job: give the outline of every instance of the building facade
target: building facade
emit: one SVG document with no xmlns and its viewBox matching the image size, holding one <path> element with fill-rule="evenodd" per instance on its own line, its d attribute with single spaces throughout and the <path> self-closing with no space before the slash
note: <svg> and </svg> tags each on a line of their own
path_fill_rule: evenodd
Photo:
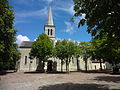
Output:
<svg viewBox="0 0 120 90">
<path fill-rule="evenodd" d="M 34 59 L 30 59 L 29 57 L 29 53 L 31 49 L 32 45 L 32 42 L 28 41 L 23 41 L 19 48 L 20 48 L 21 57 L 19 61 L 18 60 L 16 67 L 17 65 L 17 71 L 25 72 L 30 71 L 36 71 L 38 67 L 39 61 L 40 60 Z M 46 24 L 44 26 L 44 33 L 46 33 L 50 38 L 53 41 L 54 45 L 57 41 L 55 39 L 55 26 L 53 22 L 52 12 L 51 7 L 50 7 L 48 11 L 48 16 Z M 60 60 L 56 58 L 49 58 L 48 62 L 47 61 L 45 64 L 45 70 L 49 69 L 48 68 L 47 65 L 48 67 L 48 63 L 49 61 L 52 61 L 52 63 L 55 63 L 55 69 L 54 71 L 60 71 L 61 69 L 61 60 Z M 100 68 L 100 64 L 98 63 L 94 63 L 89 59 L 88 58 L 87 65 L 88 70 L 95 70 Z M 72 58 L 70 63 L 69 70 L 72 71 L 77 71 L 78 67 L 77 64 L 77 60 L 76 58 Z M 81 70 L 85 70 L 85 60 L 84 62 L 83 57 L 81 57 L 78 59 L 79 69 Z M 63 67 L 63 71 L 66 71 L 66 64 L 64 63 Z M 102 63 L 103 68 L 105 69 L 106 67 L 105 63 Z M 53 64 L 52 65 L 54 66 Z"/>
</svg>

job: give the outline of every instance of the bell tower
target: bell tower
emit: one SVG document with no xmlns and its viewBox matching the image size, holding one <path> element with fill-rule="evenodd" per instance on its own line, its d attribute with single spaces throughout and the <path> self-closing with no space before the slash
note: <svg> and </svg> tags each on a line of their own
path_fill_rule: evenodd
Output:
<svg viewBox="0 0 120 90">
<path fill-rule="evenodd" d="M 55 27 L 53 21 L 52 12 L 51 7 L 49 7 L 48 14 L 48 16 L 46 24 L 44 26 L 44 30 L 45 34 L 47 34 L 50 38 L 51 40 L 55 40 Z"/>
</svg>

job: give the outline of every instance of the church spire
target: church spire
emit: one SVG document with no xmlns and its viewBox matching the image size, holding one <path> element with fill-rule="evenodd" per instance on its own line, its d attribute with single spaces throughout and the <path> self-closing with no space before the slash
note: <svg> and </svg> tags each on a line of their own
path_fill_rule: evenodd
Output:
<svg viewBox="0 0 120 90">
<path fill-rule="evenodd" d="M 55 27 L 53 23 L 53 20 L 51 7 L 49 7 L 48 14 L 47 22 L 44 26 L 45 35 L 46 33 L 50 38 L 51 40 L 55 40 Z"/>
<path fill-rule="evenodd" d="M 54 26 L 53 21 L 52 12 L 51 7 L 49 7 L 48 14 L 47 22 L 46 25 L 50 25 Z"/>
</svg>

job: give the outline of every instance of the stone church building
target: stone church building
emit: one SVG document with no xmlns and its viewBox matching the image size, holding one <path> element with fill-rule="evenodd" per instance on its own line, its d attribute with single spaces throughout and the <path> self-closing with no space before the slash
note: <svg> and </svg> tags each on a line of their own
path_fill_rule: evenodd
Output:
<svg viewBox="0 0 120 90">
<path fill-rule="evenodd" d="M 29 53 L 31 49 L 32 45 L 32 42 L 30 41 L 23 41 L 20 46 L 19 49 L 20 49 L 21 57 L 19 61 L 17 63 L 17 71 L 20 72 L 35 71 L 36 71 L 36 70 L 38 66 L 39 61 L 36 59 L 30 59 L 29 57 Z M 58 41 L 55 38 L 55 26 L 53 22 L 52 12 L 51 7 L 50 7 L 48 11 L 48 15 L 46 24 L 44 26 L 44 33 L 46 33 L 50 38 L 53 42 L 54 44 Z M 99 69 L 100 67 L 100 66 L 99 62 L 95 61 L 97 62 L 93 62 L 90 60 L 89 59 L 87 63 L 89 64 L 87 66 L 88 70 L 92 70 Z M 50 60 L 51 61 L 54 63 L 55 61 L 56 63 L 56 70 L 59 71 L 61 70 L 61 60 L 54 58 L 49 58 L 49 59 L 48 63 L 47 61 L 45 65 L 45 70 L 47 70 L 47 65 Z M 73 58 L 70 63 L 70 69 L 68 70 L 73 71 L 77 71 L 77 62 L 76 58 Z M 85 70 L 85 63 L 82 56 L 81 58 L 80 56 L 79 61 L 79 69 L 84 70 Z M 106 69 L 106 64 L 104 63 L 102 63 L 103 69 Z M 63 71 L 67 70 L 66 69 L 66 65 L 64 63 L 63 67 Z"/>
</svg>

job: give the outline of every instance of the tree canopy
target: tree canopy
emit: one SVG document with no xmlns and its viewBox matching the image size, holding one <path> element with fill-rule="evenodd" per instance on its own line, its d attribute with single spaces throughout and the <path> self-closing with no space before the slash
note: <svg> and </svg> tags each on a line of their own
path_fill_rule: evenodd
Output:
<svg viewBox="0 0 120 90">
<path fill-rule="evenodd" d="M 78 24 L 78 27 L 85 25 L 87 25 L 87 32 L 91 34 L 92 35 L 94 40 L 96 43 L 96 45 L 94 44 L 93 48 L 96 49 L 95 52 L 97 56 L 105 59 L 109 62 L 111 63 L 111 60 L 112 62 L 113 63 L 118 63 L 120 62 L 119 58 L 120 54 L 120 1 L 118 0 L 73 0 L 74 2 L 74 8 L 75 12 L 74 16 L 77 17 L 81 17 L 84 13 L 85 17 L 83 18 L 81 18 Z M 94 43 L 93 41 L 92 43 Z M 114 59 L 112 60 L 110 59 Z"/>
<path fill-rule="evenodd" d="M 84 25 L 87 24 L 88 28 L 87 27 L 87 31 L 93 35 L 94 36 L 99 36 L 99 37 L 107 33 L 109 37 L 110 35 L 111 37 L 111 34 L 115 36 L 117 40 L 119 38 L 120 34 L 120 16 L 119 18 L 120 14 L 120 1 L 116 0 L 73 0 L 74 2 L 75 17 L 76 16 L 82 16 L 82 14 L 85 14 L 85 18 L 81 19 L 78 25 L 79 28 L 80 25 Z"/>
<path fill-rule="evenodd" d="M 49 35 L 47 35 L 44 33 L 40 35 L 39 36 L 36 40 L 37 41 L 33 42 L 31 50 L 29 54 L 30 55 L 30 59 L 37 58 L 35 59 L 39 60 L 39 63 L 37 69 L 39 71 L 44 71 L 44 62 L 48 60 L 48 58 L 50 58 L 53 54 L 53 46 L 54 48 L 52 41 L 53 40 L 49 40 L 51 39 L 47 36 Z"/>
<path fill-rule="evenodd" d="M 71 59 L 74 55 L 75 49 L 75 45 L 73 41 L 69 41 L 64 39 L 65 40 L 59 41 L 57 42 L 55 47 L 56 51 L 56 55 L 61 61 L 61 69 L 64 62 L 66 63 L 66 70 L 69 71 L 69 64 L 71 61 Z M 62 72 L 62 69 L 61 70 Z"/>
<path fill-rule="evenodd" d="M 17 53 L 18 51 L 16 47 L 14 47 L 15 38 L 15 35 L 17 31 L 15 30 L 13 25 L 14 23 L 14 11 L 12 10 L 12 6 L 10 6 L 8 0 L 0 0 L 0 62 L 1 68 L 6 69 L 5 65 L 11 60 L 12 57 L 13 59 L 13 51 L 12 53 L 13 47 L 16 51 Z"/>
<path fill-rule="evenodd" d="M 42 61 L 47 61 L 48 58 L 51 57 L 53 48 L 53 44 L 49 37 L 45 34 L 44 33 L 40 35 L 35 42 L 33 42 L 32 48 L 29 54 L 30 54 L 30 58 L 37 58 Z"/>
</svg>

